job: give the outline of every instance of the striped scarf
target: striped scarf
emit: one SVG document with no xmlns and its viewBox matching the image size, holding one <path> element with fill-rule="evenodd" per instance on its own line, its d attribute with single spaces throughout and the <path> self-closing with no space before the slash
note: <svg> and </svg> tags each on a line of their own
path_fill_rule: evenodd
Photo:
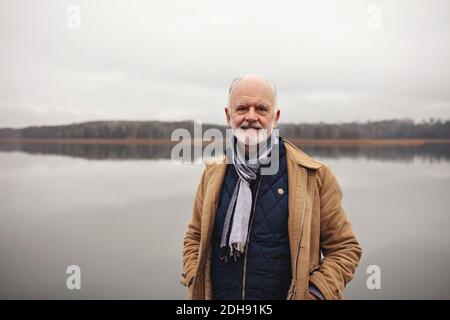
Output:
<svg viewBox="0 0 450 320">
<path fill-rule="evenodd" d="M 252 202 L 252 192 L 250 187 L 250 183 L 257 178 L 260 173 L 260 165 L 268 162 L 274 141 L 276 140 L 273 129 L 271 135 L 257 146 L 257 151 L 253 156 L 249 156 L 247 160 L 243 148 L 243 143 L 239 142 L 234 135 L 231 136 L 232 156 L 234 167 L 238 175 L 238 180 L 235 186 L 227 211 L 223 228 L 220 249 L 221 247 L 221 259 L 226 262 L 232 257 L 236 260 L 244 252 L 247 241 Z"/>
</svg>

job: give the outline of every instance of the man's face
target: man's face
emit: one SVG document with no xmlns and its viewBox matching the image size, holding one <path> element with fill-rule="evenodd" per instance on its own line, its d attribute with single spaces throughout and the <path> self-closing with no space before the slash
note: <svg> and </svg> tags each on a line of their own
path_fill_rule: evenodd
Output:
<svg viewBox="0 0 450 320">
<path fill-rule="evenodd" d="M 256 77 L 249 77 L 240 81 L 233 90 L 231 96 L 230 105 L 225 111 L 229 127 L 234 129 L 234 133 L 243 142 L 247 145 L 262 142 L 277 124 L 279 119 L 280 111 L 275 109 L 275 98 L 271 86 L 263 79 Z"/>
</svg>

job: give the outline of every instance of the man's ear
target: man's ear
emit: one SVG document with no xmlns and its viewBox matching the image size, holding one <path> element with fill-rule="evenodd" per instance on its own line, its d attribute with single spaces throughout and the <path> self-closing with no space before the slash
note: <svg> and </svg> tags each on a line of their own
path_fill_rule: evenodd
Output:
<svg viewBox="0 0 450 320">
<path fill-rule="evenodd" d="M 233 127 L 231 125 L 231 116 L 230 111 L 228 107 L 225 107 L 224 111 L 225 109 L 225 112 L 227 121 L 229 128 Z"/>
<path fill-rule="evenodd" d="M 274 119 L 274 128 L 276 128 L 279 120 L 280 114 L 280 109 L 277 108 L 276 112 L 275 110 Z"/>
</svg>

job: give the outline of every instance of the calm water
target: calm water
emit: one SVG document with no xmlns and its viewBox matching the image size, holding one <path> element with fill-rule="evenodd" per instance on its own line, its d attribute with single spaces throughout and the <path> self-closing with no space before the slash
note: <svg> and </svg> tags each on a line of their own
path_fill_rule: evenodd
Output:
<svg viewBox="0 0 450 320">
<path fill-rule="evenodd" d="M 183 299 L 187 297 L 186 289 L 180 284 L 182 240 L 190 217 L 194 194 L 202 169 L 202 165 L 181 165 L 170 162 L 170 146 L 107 146 L 31 145 L 25 146 L 1 145 L 0 153 L 0 298 L 60 298 L 64 299 L 93 298 Z M 306 152 L 330 165 L 341 185 L 344 195 L 343 204 L 364 250 L 364 254 L 354 280 L 349 284 L 345 295 L 346 299 L 372 299 L 425 298 L 450 299 L 450 209 L 450 145 L 428 145 L 420 147 L 393 147 L 303 148 Z M 73 264 L 81 266 L 81 290 L 66 290 L 66 267 Z M 366 286 L 368 265 L 378 265 L 381 269 L 381 290 L 369 290 Z"/>
</svg>

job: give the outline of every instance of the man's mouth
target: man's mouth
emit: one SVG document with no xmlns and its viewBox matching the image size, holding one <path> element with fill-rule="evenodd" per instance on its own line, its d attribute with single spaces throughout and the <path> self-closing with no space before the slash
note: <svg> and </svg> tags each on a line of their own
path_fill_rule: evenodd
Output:
<svg viewBox="0 0 450 320">
<path fill-rule="evenodd" d="M 249 126 L 241 126 L 240 128 L 244 130 L 252 129 L 254 130 L 258 130 L 262 128 L 260 128 Z"/>
</svg>

